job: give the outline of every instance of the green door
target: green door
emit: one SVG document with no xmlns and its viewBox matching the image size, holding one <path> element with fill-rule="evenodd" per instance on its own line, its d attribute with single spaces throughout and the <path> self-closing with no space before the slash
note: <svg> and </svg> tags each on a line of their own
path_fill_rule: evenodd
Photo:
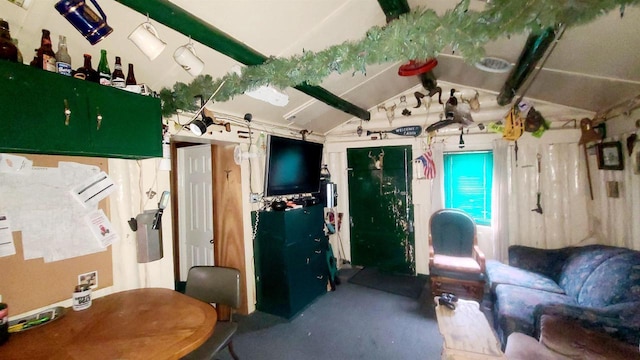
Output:
<svg viewBox="0 0 640 360">
<path fill-rule="evenodd" d="M 411 187 L 412 171 L 410 146 L 394 146 L 351 149 L 347 150 L 349 173 L 349 209 L 351 220 L 351 256 L 353 265 L 376 267 L 384 271 L 408 274 L 415 274 L 413 211 L 411 197 Z"/>
</svg>

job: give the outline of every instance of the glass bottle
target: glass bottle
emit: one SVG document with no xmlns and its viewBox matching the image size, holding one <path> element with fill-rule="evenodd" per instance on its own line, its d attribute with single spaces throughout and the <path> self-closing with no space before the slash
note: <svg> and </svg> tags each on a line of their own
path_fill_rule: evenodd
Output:
<svg viewBox="0 0 640 360">
<path fill-rule="evenodd" d="M 107 57 L 107 53 L 105 49 L 101 49 L 101 56 L 98 67 L 99 79 L 99 83 L 103 85 L 111 85 L 111 71 L 108 64 Z"/>
<path fill-rule="evenodd" d="M 18 51 L 17 46 L 13 42 L 10 35 L 9 26 L 8 22 L 0 18 L 0 59 L 3 59 L 15 62 L 18 62 Z"/>
<path fill-rule="evenodd" d="M 128 72 L 126 80 L 126 85 L 137 85 L 137 83 L 134 72 L 134 68 L 133 64 L 129 63 L 128 66 Z"/>
<path fill-rule="evenodd" d="M 68 52 L 66 41 L 66 37 L 62 35 L 59 35 L 58 51 L 56 53 L 56 68 L 58 73 L 67 76 L 72 76 L 71 58 Z"/>
<path fill-rule="evenodd" d="M 111 86 L 118 88 L 124 88 L 126 84 L 125 83 L 125 78 L 124 74 L 122 70 L 121 59 L 118 55 L 115 58 L 115 64 L 113 72 L 111 75 Z"/>
<path fill-rule="evenodd" d="M 33 60 L 29 63 L 30 66 L 35 67 L 40 67 L 38 60 L 38 49 L 34 49 L 34 56 Z"/>
<path fill-rule="evenodd" d="M 84 54 L 84 65 L 76 70 L 74 77 L 85 80 L 93 82 L 99 82 L 99 76 L 96 70 L 92 68 L 91 59 L 91 54 Z"/>
<path fill-rule="evenodd" d="M 8 330 L 9 324 L 8 306 L 4 303 L 0 303 L 0 346 L 8 340 L 9 334 Z"/>
<path fill-rule="evenodd" d="M 52 48 L 52 43 L 50 37 L 50 30 L 42 29 L 41 45 L 38 51 L 38 63 L 42 69 L 47 71 L 56 72 L 56 63 L 55 54 Z"/>
</svg>

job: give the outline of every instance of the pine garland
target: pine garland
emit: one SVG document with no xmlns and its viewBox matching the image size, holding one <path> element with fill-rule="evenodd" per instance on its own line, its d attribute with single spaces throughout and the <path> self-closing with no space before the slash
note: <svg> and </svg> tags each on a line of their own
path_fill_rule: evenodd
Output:
<svg viewBox="0 0 640 360">
<path fill-rule="evenodd" d="M 367 65 L 432 58 L 448 47 L 461 54 L 467 62 L 472 63 L 484 56 L 484 47 L 488 42 L 520 33 L 536 33 L 559 24 L 565 24 L 567 28 L 590 22 L 618 7 L 622 16 L 625 6 L 639 4 L 640 0 L 530 0 L 524 1 L 502 0 L 492 0 L 483 11 L 472 11 L 468 9 L 470 0 L 463 0 L 440 17 L 431 9 L 418 9 L 405 14 L 383 27 L 375 26 L 369 30 L 364 38 L 358 41 L 347 41 L 318 52 L 306 51 L 286 59 L 271 57 L 263 64 L 243 68 L 241 75 L 229 73 L 215 81 L 210 75 L 200 75 L 188 84 L 177 82 L 172 89 L 164 88 L 160 91 L 163 116 L 177 113 L 177 109 L 195 110 L 193 96 L 212 94 L 221 83 L 225 83 L 213 100 L 223 102 L 245 92 L 267 84 L 282 89 L 300 84 L 318 85 L 332 73 L 360 72 L 366 74 Z"/>
</svg>

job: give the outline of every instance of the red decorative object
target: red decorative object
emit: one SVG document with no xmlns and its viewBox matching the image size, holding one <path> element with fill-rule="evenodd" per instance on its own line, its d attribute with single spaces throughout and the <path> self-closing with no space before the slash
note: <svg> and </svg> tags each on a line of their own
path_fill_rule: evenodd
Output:
<svg viewBox="0 0 640 360">
<path fill-rule="evenodd" d="M 398 71 L 398 75 L 403 76 L 412 76 L 420 74 L 425 73 L 432 70 L 438 63 L 436 59 L 429 59 L 423 62 L 423 61 L 410 60 L 408 63 L 400 66 Z"/>
</svg>

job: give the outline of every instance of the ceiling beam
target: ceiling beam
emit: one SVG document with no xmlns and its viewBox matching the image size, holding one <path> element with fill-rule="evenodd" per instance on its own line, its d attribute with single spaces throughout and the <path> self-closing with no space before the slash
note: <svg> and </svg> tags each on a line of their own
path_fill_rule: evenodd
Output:
<svg viewBox="0 0 640 360">
<path fill-rule="evenodd" d="M 192 38 L 192 39 L 241 63 L 250 66 L 263 64 L 267 59 L 267 57 L 235 39 L 229 35 L 180 8 L 167 0 L 115 0 L 118 2 L 172 29 Z M 335 108 L 364 120 L 370 120 L 370 112 L 355 105 L 335 95 L 321 87 L 304 84 L 300 84 L 294 88 L 323 102 Z"/>
<path fill-rule="evenodd" d="M 397 19 L 401 15 L 410 11 L 410 8 L 407 0 L 377 0 L 382 9 L 386 17 L 386 22 L 388 23 L 391 21 Z"/>
</svg>

